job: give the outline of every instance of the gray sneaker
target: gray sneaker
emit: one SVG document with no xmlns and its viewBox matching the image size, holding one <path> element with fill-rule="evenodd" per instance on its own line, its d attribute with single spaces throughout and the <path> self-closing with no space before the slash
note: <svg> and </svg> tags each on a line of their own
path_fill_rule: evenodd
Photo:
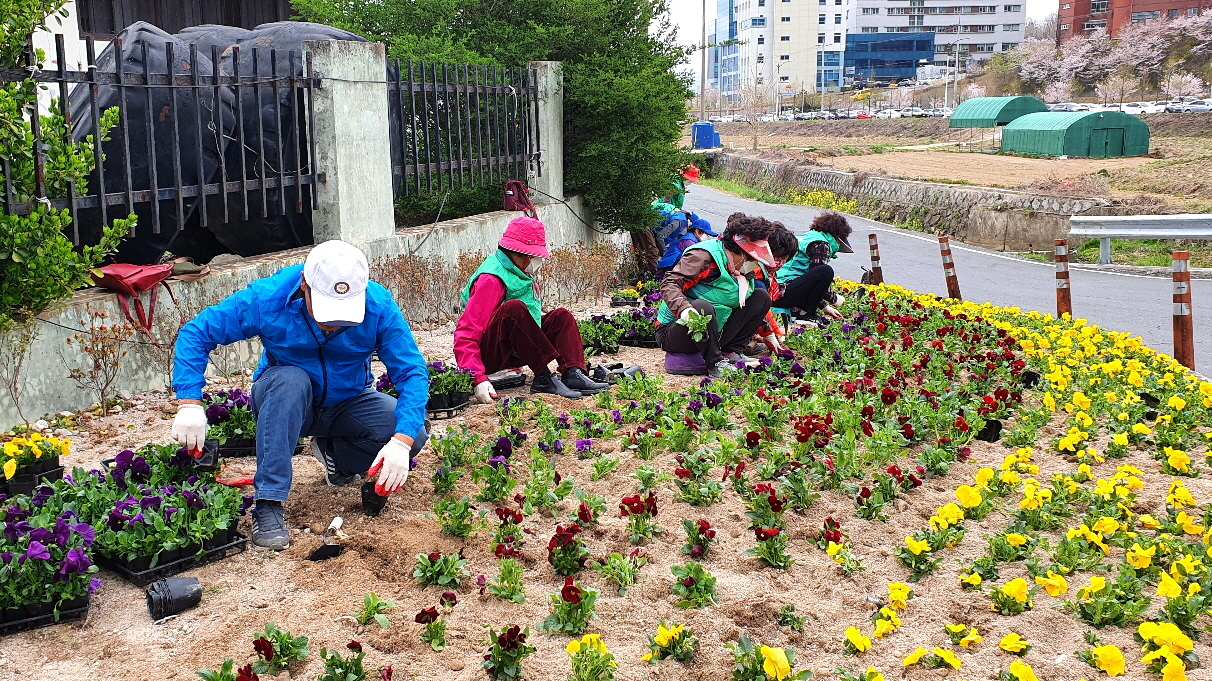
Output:
<svg viewBox="0 0 1212 681">
<path fill-rule="evenodd" d="M 265 500 L 259 500 L 252 512 L 252 541 L 254 545 L 263 548 L 278 551 L 284 550 L 290 546 L 290 540 L 289 531 L 285 523 L 284 510 L 281 502 Z"/>
<path fill-rule="evenodd" d="M 309 447 L 311 455 L 320 463 L 324 472 L 326 484 L 331 487 L 339 487 L 358 480 L 362 477 L 357 474 L 345 474 L 340 471 L 332 457 L 321 449 L 316 438 L 311 438 Z"/>
<path fill-rule="evenodd" d="M 738 362 L 742 362 L 745 366 L 752 367 L 758 366 L 759 362 L 757 359 L 749 357 L 741 353 L 734 352 L 732 353 L 727 353 L 721 358 L 734 366 Z"/>
<path fill-rule="evenodd" d="M 735 364 L 725 359 L 721 359 L 708 369 L 708 377 L 713 378 L 721 378 L 724 372 L 730 370 L 735 370 Z"/>
</svg>

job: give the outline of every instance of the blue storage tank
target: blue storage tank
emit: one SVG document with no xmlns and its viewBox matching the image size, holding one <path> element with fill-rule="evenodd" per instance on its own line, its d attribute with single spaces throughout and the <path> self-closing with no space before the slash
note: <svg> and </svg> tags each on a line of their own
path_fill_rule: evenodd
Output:
<svg viewBox="0 0 1212 681">
<path fill-rule="evenodd" d="M 719 137 L 715 131 L 713 123 L 705 121 L 699 121 L 691 125 L 691 134 L 692 148 L 697 149 L 705 149 L 716 148 L 720 145 L 718 141 Z"/>
</svg>

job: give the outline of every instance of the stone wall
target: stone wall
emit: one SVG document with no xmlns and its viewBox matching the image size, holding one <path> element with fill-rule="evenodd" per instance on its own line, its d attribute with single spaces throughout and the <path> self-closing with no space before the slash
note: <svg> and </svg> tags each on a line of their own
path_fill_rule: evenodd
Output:
<svg viewBox="0 0 1212 681">
<path fill-rule="evenodd" d="M 824 189 L 846 198 L 859 201 L 865 216 L 894 224 L 920 222 L 927 232 L 954 237 L 963 242 L 987 248 L 1010 251 L 1051 248 L 1054 240 L 1068 235 L 1068 219 L 1071 215 L 1105 211 L 1112 203 L 1104 199 L 1049 196 L 1019 191 L 878 177 L 861 172 L 845 172 L 789 161 L 778 163 L 727 153 L 718 153 L 708 156 L 712 171 L 718 176 L 735 180 L 750 186 L 780 193 L 792 189 Z"/>
</svg>

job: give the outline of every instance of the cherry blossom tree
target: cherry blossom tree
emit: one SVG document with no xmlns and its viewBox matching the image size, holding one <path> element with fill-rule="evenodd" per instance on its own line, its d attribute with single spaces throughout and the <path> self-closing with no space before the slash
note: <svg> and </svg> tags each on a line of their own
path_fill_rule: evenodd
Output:
<svg viewBox="0 0 1212 681">
<path fill-rule="evenodd" d="M 1116 72 L 1099 82 L 1096 86 L 1096 91 L 1104 105 L 1111 103 L 1122 103 L 1126 96 L 1141 88 L 1141 81 L 1130 71 L 1125 69 Z"/>
<path fill-rule="evenodd" d="M 1071 80 L 1059 80 L 1048 83 L 1043 90 L 1043 96 L 1045 101 L 1051 103 L 1056 103 L 1069 101 L 1072 97 L 1075 89 L 1075 83 Z"/>
<path fill-rule="evenodd" d="M 1191 74 L 1178 70 L 1173 70 L 1168 73 L 1161 83 L 1161 91 L 1173 99 L 1186 96 L 1198 96 L 1207 90 L 1203 81 Z"/>
</svg>

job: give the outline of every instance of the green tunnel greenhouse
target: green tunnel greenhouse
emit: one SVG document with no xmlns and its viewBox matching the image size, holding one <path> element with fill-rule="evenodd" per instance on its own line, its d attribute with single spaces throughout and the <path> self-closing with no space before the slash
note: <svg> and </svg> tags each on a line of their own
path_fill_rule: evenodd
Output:
<svg viewBox="0 0 1212 681">
<path fill-rule="evenodd" d="M 1033 113 L 1022 116 L 1007 124 L 1003 130 L 1001 149 L 1005 151 L 1052 156 L 1065 156 L 1099 158 L 1109 158 L 1146 155 L 1149 150 L 1150 132 L 1148 126 L 1137 117 L 1119 111 L 1093 111 L 1089 112 L 1053 112 Z"/>
</svg>

